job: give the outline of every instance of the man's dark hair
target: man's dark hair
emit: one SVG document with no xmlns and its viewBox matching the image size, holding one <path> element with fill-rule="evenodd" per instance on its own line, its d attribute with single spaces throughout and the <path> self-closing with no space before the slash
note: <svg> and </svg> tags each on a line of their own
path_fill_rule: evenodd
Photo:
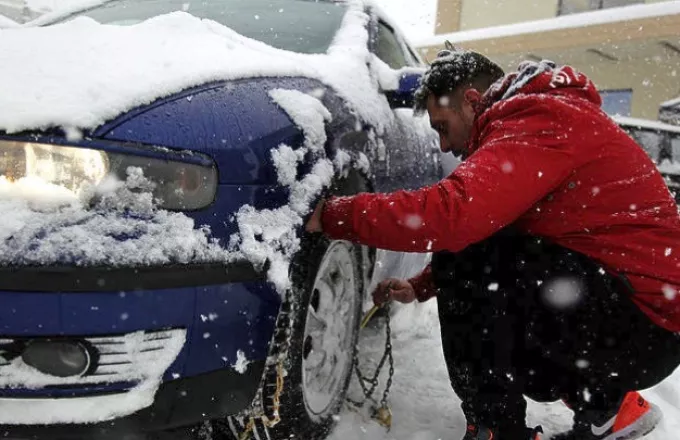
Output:
<svg viewBox="0 0 680 440">
<path fill-rule="evenodd" d="M 427 103 L 430 96 L 438 98 L 454 92 L 463 86 L 475 88 L 482 94 L 495 82 L 504 76 L 504 72 L 502 68 L 484 56 L 476 52 L 456 50 L 447 40 L 446 45 L 447 49 L 439 52 L 436 58 L 422 78 L 419 87 L 415 93 L 415 111 L 420 114 L 427 110 Z"/>
</svg>

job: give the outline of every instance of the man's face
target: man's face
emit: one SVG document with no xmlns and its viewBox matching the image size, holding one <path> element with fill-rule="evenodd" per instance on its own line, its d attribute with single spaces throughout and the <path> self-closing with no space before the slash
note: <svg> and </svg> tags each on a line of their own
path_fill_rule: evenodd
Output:
<svg viewBox="0 0 680 440">
<path fill-rule="evenodd" d="M 440 148 L 442 152 L 451 152 L 456 156 L 466 157 L 468 153 L 466 145 L 470 137 L 475 117 L 474 107 L 481 96 L 475 89 L 468 89 L 463 92 L 453 93 L 442 97 L 428 96 L 427 108 L 432 128 L 439 133 L 440 141 Z"/>
</svg>

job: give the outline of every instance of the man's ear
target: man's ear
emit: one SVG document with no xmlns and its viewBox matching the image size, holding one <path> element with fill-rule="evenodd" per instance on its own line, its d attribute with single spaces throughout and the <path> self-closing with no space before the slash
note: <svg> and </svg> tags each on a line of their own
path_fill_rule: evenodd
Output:
<svg viewBox="0 0 680 440">
<path fill-rule="evenodd" d="M 464 101 L 469 104 L 472 108 L 476 109 L 482 98 L 482 94 L 477 90 L 473 88 L 469 88 L 464 91 L 463 97 Z"/>
</svg>

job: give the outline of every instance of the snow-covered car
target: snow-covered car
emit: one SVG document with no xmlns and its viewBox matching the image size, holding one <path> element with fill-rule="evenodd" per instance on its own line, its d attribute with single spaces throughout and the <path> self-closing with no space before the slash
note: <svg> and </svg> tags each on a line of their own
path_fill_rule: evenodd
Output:
<svg viewBox="0 0 680 440">
<path fill-rule="evenodd" d="M 1 14 L 0 15 L 0 29 L 14 28 L 19 26 L 17 23 Z"/>
<path fill-rule="evenodd" d="M 616 116 L 615 120 L 648 154 L 655 162 L 676 200 L 680 205 L 680 126 L 673 125 L 662 122 L 635 118 Z"/>
<path fill-rule="evenodd" d="M 253 415 L 255 438 L 323 438 L 343 401 L 352 372 L 359 323 L 376 251 L 301 233 L 303 223 L 320 196 L 416 187 L 438 180 L 442 172 L 435 133 L 409 109 L 423 63 L 379 11 L 361 2 L 282 0 L 119 0 L 18 30 L 0 30 L 0 205 L 4 211 L 0 237 L 0 430 L 10 438 L 121 438 L 131 432 L 190 431 L 200 425 L 228 438 L 239 434 Z"/>
</svg>

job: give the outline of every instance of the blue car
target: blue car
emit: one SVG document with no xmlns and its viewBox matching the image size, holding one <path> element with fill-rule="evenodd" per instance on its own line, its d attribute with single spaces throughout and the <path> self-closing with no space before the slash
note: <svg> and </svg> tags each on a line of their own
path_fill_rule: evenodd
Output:
<svg viewBox="0 0 680 440">
<path fill-rule="evenodd" d="M 289 267 L 290 290 L 283 295 L 268 275 L 275 262 L 240 258 L 218 261 L 205 258 L 159 262 L 141 254 L 130 264 L 106 264 L 106 257 L 90 264 L 81 257 L 95 251 L 54 244 L 56 258 L 42 265 L 30 256 L 43 246 L 54 228 L 48 222 L 4 238 L 5 255 L 0 271 L 0 432 L 8 438 L 122 438 L 169 433 L 196 435 L 206 429 L 218 438 L 236 438 L 248 429 L 253 438 L 325 438 L 345 397 L 350 380 L 360 320 L 376 257 L 376 250 L 302 233 L 301 223 L 294 225 L 299 242 Z M 362 85 L 373 90 L 383 113 L 391 115 L 381 130 L 348 103 L 345 94 L 317 77 L 264 75 L 206 82 L 161 97 L 75 134 L 58 127 L 0 131 L 0 178 L 11 183 L 30 176 L 39 163 L 49 163 L 49 184 L 59 187 L 110 176 L 129 181 L 131 168 L 141 170 L 164 215 L 192 219 L 197 231 L 206 224 L 212 241 L 226 246 L 242 232 L 238 217 L 246 205 L 256 212 L 269 212 L 291 204 L 291 187 L 284 184 L 272 153 L 284 144 L 296 151 L 305 147 L 309 135 L 281 100 L 272 99 L 278 89 L 313 97 L 328 110 L 322 149 L 299 157 L 298 176 L 310 175 L 318 158 L 356 164 L 348 167 L 337 166 L 323 195 L 343 195 L 420 187 L 441 179 L 442 167 L 435 134 L 410 110 L 423 62 L 392 24 L 365 4 L 367 45 L 377 77 L 391 77 Z M 354 3 L 296 0 L 119 0 L 40 24 L 45 27 L 85 16 L 104 24 L 127 26 L 178 11 L 218 22 L 244 36 L 284 51 L 326 55 L 348 14 L 356 12 Z M 127 211 L 115 214 L 143 225 L 147 218 Z M 121 246 L 135 236 L 106 232 Z M 322 194 L 314 195 L 300 212 L 308 213 Z M 99 213 L 109 205 L 98 203 Z M 256 240 L 267 231 L 254 232 Z"/>
</svg>

